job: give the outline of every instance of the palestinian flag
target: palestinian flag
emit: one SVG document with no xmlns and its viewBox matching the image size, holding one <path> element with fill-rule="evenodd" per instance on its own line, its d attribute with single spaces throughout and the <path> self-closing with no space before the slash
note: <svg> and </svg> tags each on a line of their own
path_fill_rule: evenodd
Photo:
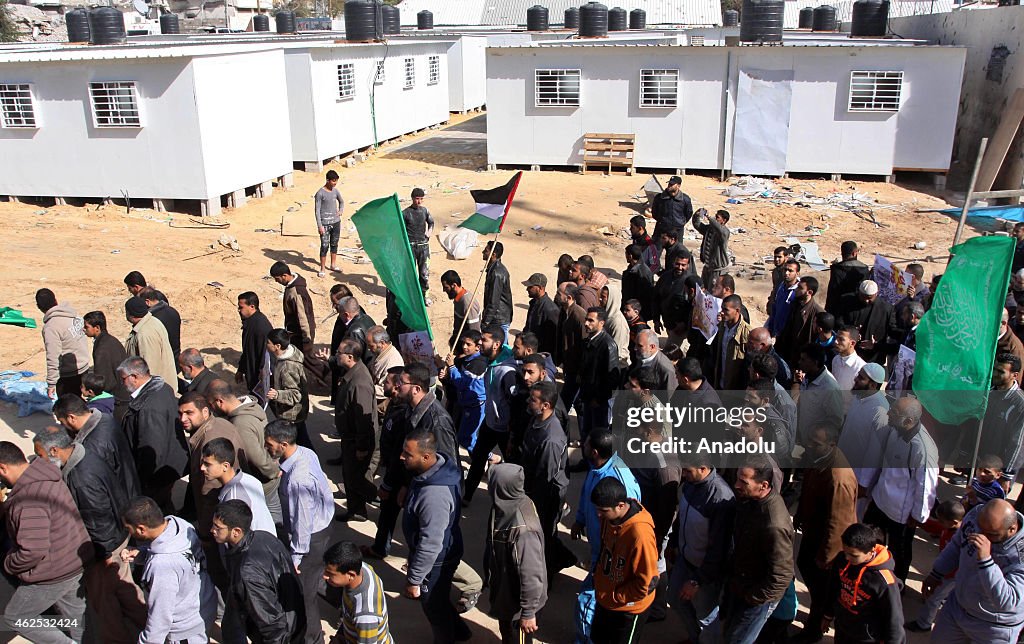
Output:
<svg viewBox="0 0 1024 644">
<path fill-rule="evenodd" d="M 499 187 L 487 190 L 470 190 L 471 194 L 476 204 L 476 212 L 458 226 L 473 230 L 481 234 L 488 234 L 500 231 L 503 225 L 521 178 L 521 171 L 515 174 L 507 184 Z"/>
</svg>

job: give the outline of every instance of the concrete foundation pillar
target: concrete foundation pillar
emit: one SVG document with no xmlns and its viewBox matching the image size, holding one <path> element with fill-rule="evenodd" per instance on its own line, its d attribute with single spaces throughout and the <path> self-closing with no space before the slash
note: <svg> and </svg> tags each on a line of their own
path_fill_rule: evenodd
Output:
<svg viewBox="0 0 1024 644">
<path fill-rule="evenodd" d="M 220 198 L 219 196 L 212 199 L 204 200 L 200 202 L 201 208 L 201 217 L 212 217 L 221 214 L 221 209 Z"/>
<path fill-rule="evenodd" d="M 21 202 L 20 197 L 11 195 L 13 196 L 8 196 L 8 201 L 11 203 L 19 203 Z"/>
<path fill-rule="evenodd" d="M 306 172 L 318 172 L 322 171 L 323 167 L 322 161 L 317 161 L 313 162 L 303 162 L 303 170 Z"/>
<path fill-rule="evenodd" d="M 167 212 L 172 209 L 174 204 L 174 200 L 168 199 L 153 199 L 153 209 L 158 212 Z"/>
<path fill-rule="evenodd" d="M 231 192 L 228 198 L 228 203 L 231 208 L 241 208 L 246 204 L 247 200 L 245 189 L 241 189 Z"/>
<path fill-rule="evenodd" d="M 294 177 L 293 173 L 288 173 L 278 178 L 278 182 L 280 187 L 286 189 L 294 187 Z"/>
<path fill-rule="evenodd" d="M 937 173 L 933 175 L 933 185 L 936 190 L 946 190 L 946 185 L 947 175 L 945 174 Z"/>
<path fill-rule="evenodd" d="M 538 165 L 531 165 L 530 167 L 530 171 L 540 171 L 540 166 Z"/>
<path fill-rule="evenodd" d="M 105 206 L 109 206 L 113 205 L 113 201 L 111 198 L 107 197 L 102 200 L 102 204 Z"/>
<path fill-rule="evenodd" d="M 58 206 L 65 206 L 67 205 L 66 198 L 62 197 L 55 197 L 55 205 Z"/>
<path fill-rule="evenodd" d="M 831 181 L 841 181 L 842 179 L 842 175 L 840 174 L 832 174 L 830 178 L 831 178 Z"/>
<path fill-rule="evenodd" d="M 684 168 L 677 168 L 675 172 L 677 176 L 684 177 L 686 173 Z"/>
<path fill-rule="evenodd" d="M 273 192 L 273 181 L 266 181 L 259 184 L 258 189 L 258 193 L 260 198 L 267 198 L 271 196 Z"/>
</svg>

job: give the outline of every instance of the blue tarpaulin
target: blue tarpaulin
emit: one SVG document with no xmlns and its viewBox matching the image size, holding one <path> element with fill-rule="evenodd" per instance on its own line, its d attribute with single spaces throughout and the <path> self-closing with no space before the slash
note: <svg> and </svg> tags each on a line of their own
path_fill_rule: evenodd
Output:
<svg viewBox="0 0 1024 644">
<path fill-rule="evenodd" d="M 1003 206 L 976 207 L 968 209 L 968 219 L 976 218 L 989 219 L 1001 218 L 1012 221 L 1024 222 L 1024 205 L 1007 205 Z M 942 213 L 948 214 L 955 218 L 959 218 L 962 212 L 960 207 L 941 210 Z"/>
<path fill-rule="evenodd" d="M 36 412 L 52 413 L 53 401 L 47 396 L 47 384 L 42 381 L 30 381 L 25 379 L 35 376 L 34 372 L 26 371 L 5 371 L 0 373 L 0 401 L 12 402 L 18 405 L 18 417 L 24 417 Z"/>
</svg>

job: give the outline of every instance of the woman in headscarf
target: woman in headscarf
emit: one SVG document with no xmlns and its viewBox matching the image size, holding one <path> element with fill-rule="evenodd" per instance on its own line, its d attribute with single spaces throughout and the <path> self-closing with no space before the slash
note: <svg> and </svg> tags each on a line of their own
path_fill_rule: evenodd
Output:
<svg viewBox="0 0 1024 644">
<path fill-rule="evenodd" d="M 509 463 L 501 463 L 490 467 L 488 487 L 493 503 L 490 515 L 485 554 L 485 586 L 490 588 L 490 615 L 498 620 L 503 644 L 533 642 L 533 634 L 537 629 L 537 614 L 547 602 L 547 577 L 544 554 L 544 540 L 540 522 L 533 502 L 526 496 L 524 487 L 525 475 L 522 466 Z"/>
</svg>

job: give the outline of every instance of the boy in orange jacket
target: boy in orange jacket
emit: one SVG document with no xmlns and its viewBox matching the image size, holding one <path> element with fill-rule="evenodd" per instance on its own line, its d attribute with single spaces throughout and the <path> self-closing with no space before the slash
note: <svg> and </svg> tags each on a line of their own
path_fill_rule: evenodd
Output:
<svg viewBox="0 0 1024 644">
<path fill-rule="evenodd" d="M 594 573 L 594 583 L 597 605 L 591 628 L 591 641 L 595 644 L 632 644 L 638 641 L 658 584 L 658 547 L 655 537 L 653 517 L 634 499 L 628 498 L 623 484 L 614 477 L 606 477 L 595 486 L 591 498 L 601 522 L 601 550 Z"/>
</svg>

